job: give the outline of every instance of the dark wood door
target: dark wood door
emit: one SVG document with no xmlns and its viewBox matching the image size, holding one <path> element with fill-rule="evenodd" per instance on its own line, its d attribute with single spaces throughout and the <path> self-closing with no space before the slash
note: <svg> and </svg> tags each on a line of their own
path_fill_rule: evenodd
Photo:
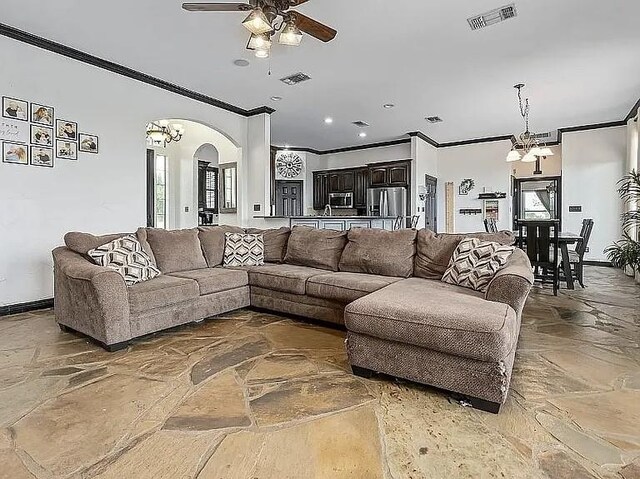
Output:
<svg viewBox="0 0 640 479">
<path fill-rule="evenodd" d="M 329 193 L 337 193 L 341 192 L 341 175 L 338 173 L 330 173 L 328 178 L 329 184 Z"/>
<path fill-rule="evenodd" d="M 147 204 L 147 227 L 155 227 L 155 153 L 153 149 L 147 149 L 146 154 L 146 182 Z"/>
<path fill-rule="evenodd" d="M 276 181 L 276 216 L 302 216 L 303 210 L 303 185 L 302 181 Z"/>
<path fill-rule="evenodd" d="M 425 179 L 425 228 L 429 229 L 437 233 L 437 179 L 426 174 Z"/>
<path fill-rule="evenodd" d="M 313 208 L 317 210 L 323 209 L 328 202 L 328 174 L 323 172 L 314 172 L 313 177 Z"/>
<path fill-rule="evenodd" d="M 389 184 L 392 186 L 406 186 L 408 183 L 408 179 L 409 173 L 408 171 L 409 165 L 403 164 L 404 165 L 392 166 L 388 167 L 388 171 L 387 175 Z"/>
<path fill-rule="evenodd" d="M 368 171 L 365 167 L 354 171 L 354 207 L 359 208 L 365 208 L 367 200 L 368 177 Z"/>
<path fill-rule="evenodd" d="M 348 193 L 354 191 L 354 171 L 348 171 L 343 173 L 342 171 L 340 181 L 341 192 Z"/>
<path fill-rule="evenodd" d="M 388 183 L 388 167 L 371 167 L 369 170 L 369 182 L 371 187 L 375 187 L 386 186 Z"/>
</svg>

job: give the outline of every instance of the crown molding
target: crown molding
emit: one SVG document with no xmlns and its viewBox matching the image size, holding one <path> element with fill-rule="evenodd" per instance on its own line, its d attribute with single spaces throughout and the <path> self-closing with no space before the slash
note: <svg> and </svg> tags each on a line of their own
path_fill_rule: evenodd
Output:
<svg viewBox="0 0 640 479">
<path fill-rule="evenodd" d="M 608 122 L 602 123 L 585 125 L 563 128 L 558 129 L 558 143 L 562 143 L 562 137 L 564 133 L 578 132 L 582 131 L 586 131 L 598 129 L 617 127 L 626 126 L 628 120 L 622 120 L 620 121 Z"/>
<path fill-rule="evenodd" d="M 320 150 L 304 147 L 288 147 L 288 148 L 277 146 L 271 146 L 279 150 L 286 150 L 291 151 L 306 152 L 318 155 L 324 155 L 348 152 L 393 146 L 397 145 L 410 143 L 410 139 L 406 138 L 402 139 L 394 140 L 389 141 L 374 143 L 328 150 Z"/>
<path fill-rule="evenodd" d="M 465 140 L 445 143 L 439 144 L 438 148 L 444 148 L 468 145 L 501 141 L 510 140 L 512 139 L 513 135 L 501 135 L 503 136 L 486 137 L 475 139 Z"/>
<path fill-rule="evenodd" d="M 627 122 L 631 119 L 637 116 L 640 109 L 640 99 L 639 99 L 632 108 L 628 114 L 625 118 L 625 122 Z"/>
<path fill-rule="evenodd" d="M 271 108 L 264 106 L 248 110 L 177 85 L 138 71 L 67 46 L 32 34 L 5 24 L 0 23 L 0 35 L 49 51 L 116 74 L 148 84 L 167 91 L 231 112 L 246 117 L 262 114 L 270 114 L 276 111 Z"/>
<path fill-rule="evenodd" d="M 416 131 L 414 132 L 410 132 L 407 134 L 411 137 L 417 137 L 433 146 L 437 148 L 440 147 L 440 144 L 420 131 Z"/>
</svg>

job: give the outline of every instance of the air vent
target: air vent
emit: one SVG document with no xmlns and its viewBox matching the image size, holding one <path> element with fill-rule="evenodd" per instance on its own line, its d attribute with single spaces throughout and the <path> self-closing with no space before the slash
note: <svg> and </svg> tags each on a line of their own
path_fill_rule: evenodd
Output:
<svg viewBox="0 0 640 479">
<path fill-rule="evenodd" d="M 360 128 L 366 128 L 370 126 L 369 124 L 363 121 L 354 121 L 353 124 L 354 125 Z"/>
<path fill-rule="evenodd" d="M 438 123 L 443 122 L 442 118 L 441 118 L 438 116 L 431 116 L 424 119 L 430 123 Z"/>
<path fill-rule="evenodd" d="M 537 139 L 550 139 L 552 136 L 551 132 L 547 132 L 543 133 L 538 133 L 534 134 L 534 137 Z"/>
<path fill-rule="evenodd" d="M 469 18 L 468 23 L 472 30 L 478 30 L 495 24 L 517 16 L 517 12 L 515 4 L 510 4 L 494 10 Z"/>
<path fill-rule="evenodd" d="M 288 85 L 295 85 L 299 83 L 307 81 L 311 79 L 309 76 L 301 72 L 297 73 L 281 79 L 282 82 Z"/>
</svg>

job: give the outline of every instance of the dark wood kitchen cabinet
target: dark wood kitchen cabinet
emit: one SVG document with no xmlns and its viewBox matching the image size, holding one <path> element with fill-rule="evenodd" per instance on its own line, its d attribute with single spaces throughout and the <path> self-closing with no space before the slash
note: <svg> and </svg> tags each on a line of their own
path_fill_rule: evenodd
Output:
<svg viewBox="0 0 640 479">
<path fill-rule="evenodd" d="M 372 187 L 408 186 L 410 182 L 410 175 L 411 161 L 403 161 L 370 166 L 369 169 L 369 186 Z"/>
<path fill-rule="evenodd" d="M 346 193 L 353 192 L 354 188 L 354 172 L 351 170 L 345 171 L 335 170 L 329 172 L 329 193 Z"/>
<path fill-rule="evenodd" d="M 369 186 L 369 173 L 367 168 L 360 168 L 354 171 L 354 208 L 366 208 L 367 200 L 367 190 Z"/>
<path fill-rule="evenodd" d="M 329 202 L 329 173 L 325 172 L 313 172 L 313 209 L 318 210 L 324 209 Z"/>
</svg>

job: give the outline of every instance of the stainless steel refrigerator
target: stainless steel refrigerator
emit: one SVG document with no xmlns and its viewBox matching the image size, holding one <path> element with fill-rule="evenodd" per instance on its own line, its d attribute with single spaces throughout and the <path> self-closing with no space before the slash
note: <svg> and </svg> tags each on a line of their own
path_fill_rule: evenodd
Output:
<svg viewBox="0 0 640 479">
<path fill-rule="evenodd" d="M 367 194 L 367 215 L 372 216 L 395 217 L 407 215 L 407 189 L 403 187 L 389 187 L 387 188 L 369 188 Z"/>
</svg>

